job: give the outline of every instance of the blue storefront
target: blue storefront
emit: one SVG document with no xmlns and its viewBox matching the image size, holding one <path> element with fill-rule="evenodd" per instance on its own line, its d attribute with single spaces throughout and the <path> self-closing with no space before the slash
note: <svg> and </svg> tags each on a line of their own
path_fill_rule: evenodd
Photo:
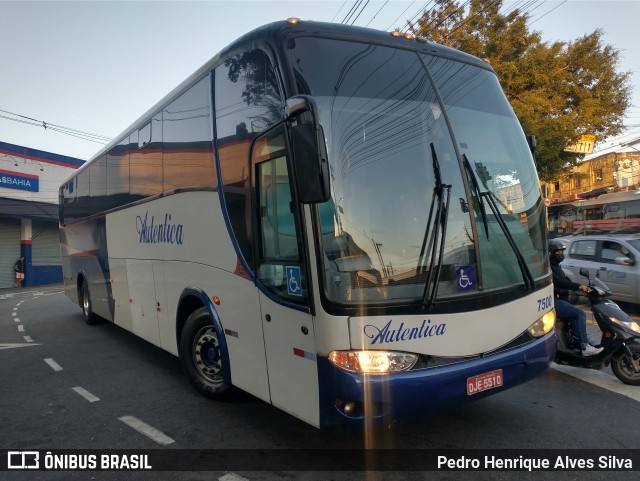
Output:
<svg viewBox="0 0 640 481">
<path fill-rule="evenodd" d="M 58 188 L 84 161 L 80 159 L 7 143 L 0 141 L 0 288 L 10 288 L 15 286 L 15 276 L 14 265 L 21 255 L 25 257 L 26 267 L 24 287 L 62 282 L 62 275 L 58 223 Z"/>
</svg>

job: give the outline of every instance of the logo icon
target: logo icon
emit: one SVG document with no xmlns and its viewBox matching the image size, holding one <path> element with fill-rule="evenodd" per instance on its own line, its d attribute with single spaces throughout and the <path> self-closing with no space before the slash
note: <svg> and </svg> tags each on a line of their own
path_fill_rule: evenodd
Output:
<svg viewBox="0 0 640 481">
<path fill-rule="evenodd" d="M 39 451 L 8 451 L 7 462 L 8 463 L 7 468 L 10 469 L 39 469 Z"/>
<path fill-rule="evenodd" d="M 461 266 L 456 268 L 457 291 L 467 291 L 475 289 L 475 270 L 473 266 Z"/>
</svg>

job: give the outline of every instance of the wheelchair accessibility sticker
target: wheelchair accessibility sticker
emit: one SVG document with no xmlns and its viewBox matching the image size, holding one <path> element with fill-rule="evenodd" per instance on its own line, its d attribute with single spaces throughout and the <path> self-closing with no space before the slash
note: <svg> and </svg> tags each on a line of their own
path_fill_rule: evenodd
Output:
<svg viewBox="0 0 640 481">
<path fill-rule="evenodd" d="M 294 266 L 287 266 L 286 268 L 287 284 L 288 294 L 296 296 L 302 296 L 301 272 L 300 267 Z"/>
<path fill-rule="evenodd" d="M 473 266 L 460 266 L 456 268 L 456 282 L 458 291 L 467 291 L 475 289 L 475 270 Z"/>
</svg>

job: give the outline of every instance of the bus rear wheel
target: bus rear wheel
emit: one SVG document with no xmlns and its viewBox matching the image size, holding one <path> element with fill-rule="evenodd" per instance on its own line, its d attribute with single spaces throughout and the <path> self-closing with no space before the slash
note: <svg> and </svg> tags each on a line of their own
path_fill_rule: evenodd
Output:
<svg viewBox="0 0 640 481">
<path fill-rule="evenodd" d="M 99 317 L 92 311 L 92 307 L 91 298 L 88 286 L 86 279 L 83 279 L 80 296 L 81 305 L 84 319 L 87 324 L 92 325 L 99 323 Z"/>
<path fill-rule="evenodd" d="M 226 383 L 223 376 L 223 368 L 224 358 L 218 337 L 207 307 L 202 307 L 193 312 L 187 320 L 180 341 L 180 357 L 181 363 L 190 383 L 194 386 L 196 390 L 207 397 L 218 400 L 229 400 L 233 398 L 236 392 L 232 385 Z"/>
</svg>

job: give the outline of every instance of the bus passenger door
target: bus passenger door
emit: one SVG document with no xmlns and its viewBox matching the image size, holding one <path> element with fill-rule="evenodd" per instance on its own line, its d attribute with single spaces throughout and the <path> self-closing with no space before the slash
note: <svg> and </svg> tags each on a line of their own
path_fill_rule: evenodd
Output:
<svg viewBox="0 0 640 481">
<path fill-rule="evenodd" d="M 283 131 L 278 128 L 269 132 L 255 142 L 252 154 L 252 163 L 256 228 L 256 282 L 260 291 L 260 303 L 271 400 L 274 405 L 313 425 L 319 426 L 318 379 L 313 319 L 309 309 L 309 297 L 298 210 L 293 199 Z"/>
</svg>

